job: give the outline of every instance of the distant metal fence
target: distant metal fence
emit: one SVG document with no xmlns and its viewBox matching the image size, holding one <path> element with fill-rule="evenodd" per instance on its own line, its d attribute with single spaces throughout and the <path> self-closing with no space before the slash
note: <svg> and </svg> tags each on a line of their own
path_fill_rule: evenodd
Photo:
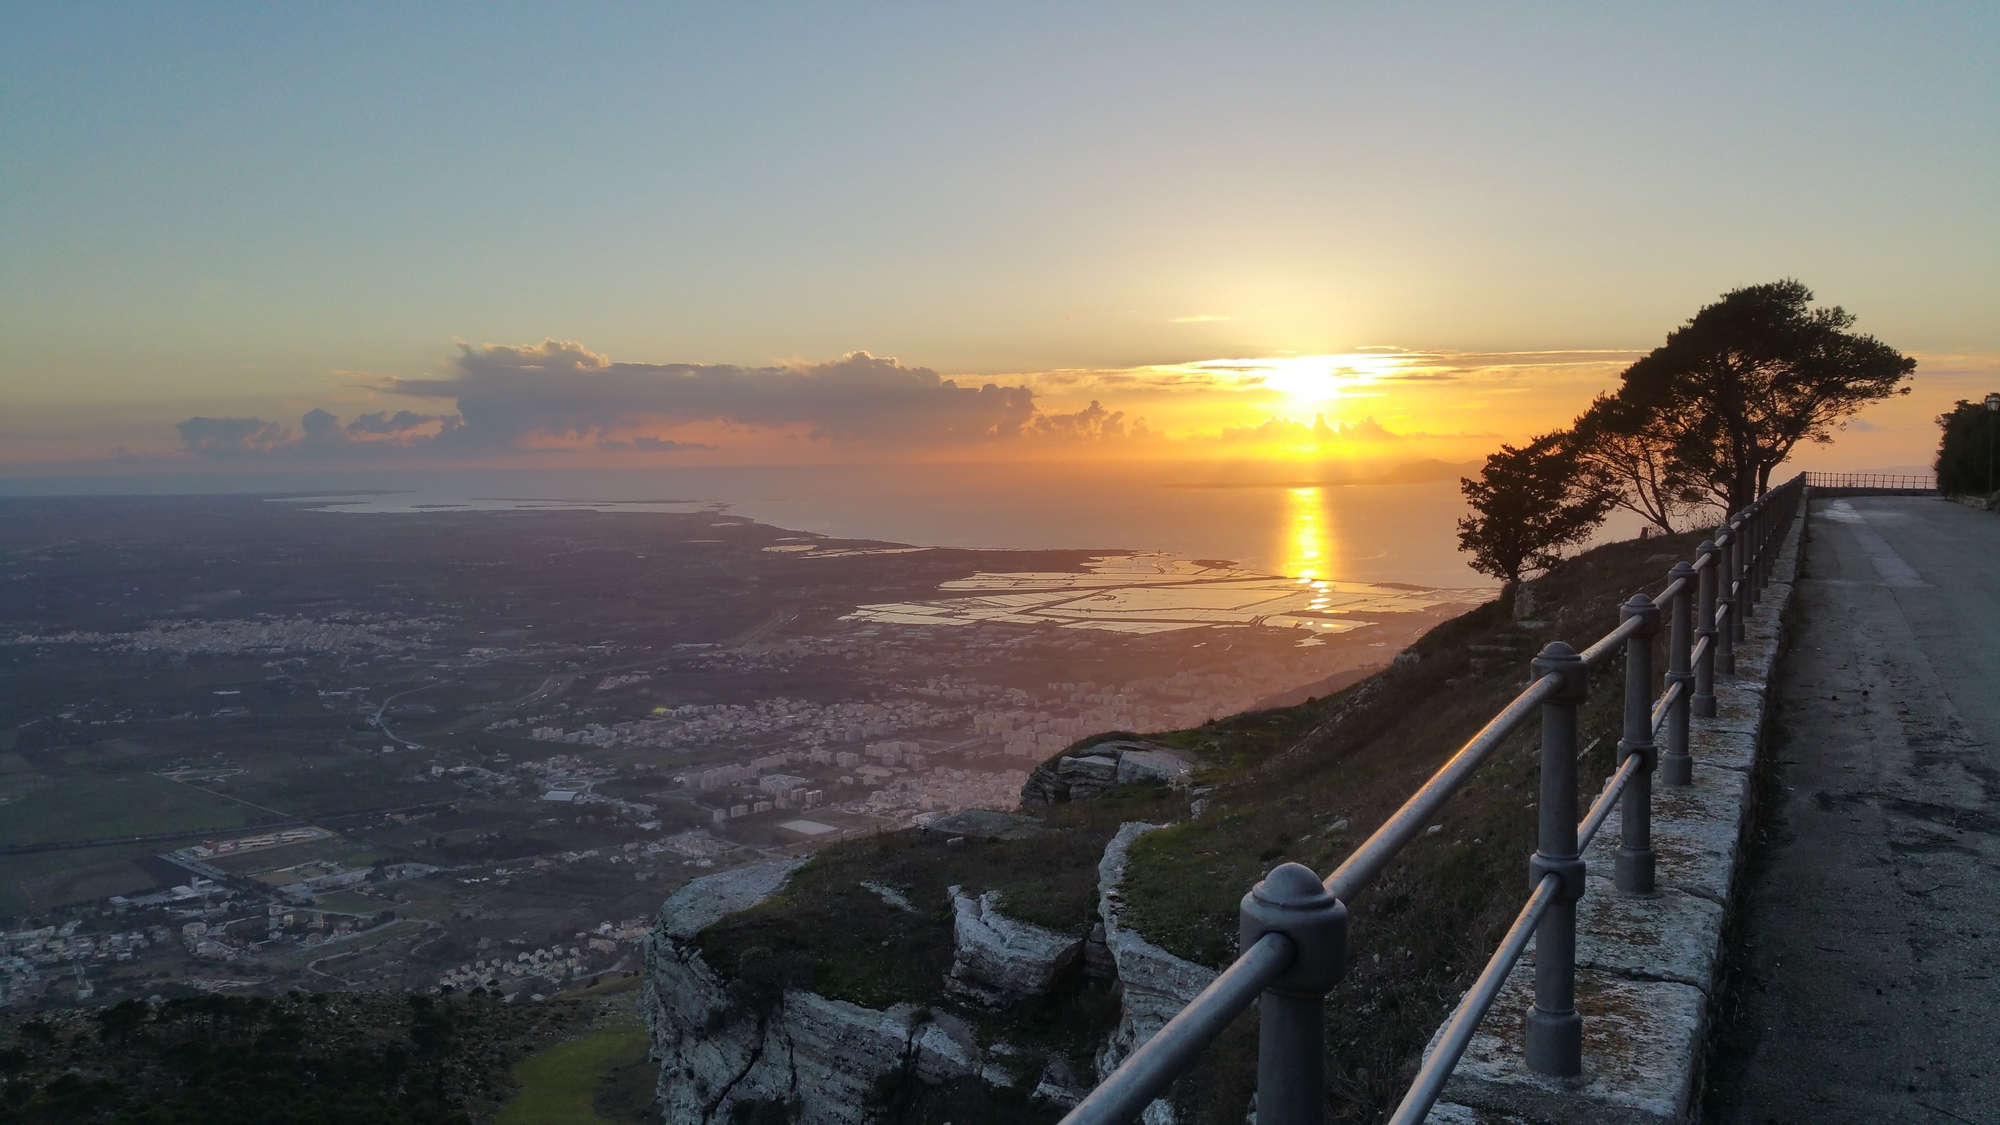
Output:
<svg viewBox="0 0 2000 1125">
<path fill-rule="evenodd" d="M 1623 810 L 1613 883 L 1619 891 L 1644 894 L 1655 890 L 1655 856 L 1651 846 L 1652 786 L 1692 784 L 1689 719 L 1716 715 L 1715 676 L 1734 672 L 1734 654 L 1810 481 L 1802 473 L 1733 516 L 1688 560 L 1675 563 L 1657 600 L 1640 592 L 1620 607 L 1620 625 L 1580 653 L 1557 640 L 1531 661 L 1534 679 L 1325 880 L 1300 863 L 1281 864 L 1250 890 L 1240 905 L 1240 954 L 1216 979 L 1065 1116 L 1063 1125 L 1123 1125 L 1164 1093 L 1231 1022 L 1261 996 L 1257 1100 L 1258 1125 L 1315 1125 L 1323 1120 L 1325 1097 L 1324 999 L 1345 973 L 1349 915 L 1345 904 L 1373 881 L 1507 738 L 1539 715 L 1541 730 L 1538 847 L 1529 859 L 1530 895 L 1493 956 L 1455 1009 L 1389 1123 L 1415 1125 L 1425 1120 L 1528 942 L 1535 941 L 1535 1000 L 1526 1017 L 1526 1065 L 1545 1075 L 1581 1074 L 1583 1021 L 1576 1009 L 1576 903 L 1586 891 L 1582 856 L 1615 807 Z M 1626 656 L 1623 725 L 1616 770 L 1581 822 L 1577 824 L 1578 708 L 1587 696 L 1587 671 L 1622 649 Z M 1665 690 L 1653 696 L 1653 640 L 1665 628 L 1668 638 Z"/>
<path fill-rule="evenodd" d="M 1835 496 L 1862 495 L 1924 495 L 1937 493 L 1936 476 L 1930 475 L 1804 473 L 1805 483 L 1816 491 Z"/>
</svg>

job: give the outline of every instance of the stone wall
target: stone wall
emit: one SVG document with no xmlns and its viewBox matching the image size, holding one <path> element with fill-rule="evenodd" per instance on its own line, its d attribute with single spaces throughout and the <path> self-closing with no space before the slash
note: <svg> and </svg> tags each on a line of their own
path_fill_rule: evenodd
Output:
<svg viewBox="0 0 2000 1125">
<path fill-rule="evenodd" d="M 1578 904 L 1577 1008 L 1584 1018 L 1584 1074 L 1572 1079 L 1553 1078 L 1527 1070 L 1524 1060 L 1524 1016 L 1533 998 L 1532 950 L 1514 970 L 1428 1121 L 1448 1125 L 1679 1125 L 1697 1116 L 1700 1070 L 1723 952 L 1722 941 L 1753 799 L 1751 773 L 1763 741 L 1767 691 L 1782 644 L 1804 522 L 1804 506 L 1781 547 L 1769 585 L 1745 622 L 1745 639 L 1735 645 L 1735 673 L 1716 676 L 1717 717 L 1691 720 L 1690 752 L 1695 761 L 1694 784 L 1680 789 L 1655 784 L 1653 822 L 1658 891 L 1650 896 L 1619 892 L 1611 882 L 1621 818 L 1614 812 L 1585 854 L 1589 872 L 1586 895 Z"/>
</svg>

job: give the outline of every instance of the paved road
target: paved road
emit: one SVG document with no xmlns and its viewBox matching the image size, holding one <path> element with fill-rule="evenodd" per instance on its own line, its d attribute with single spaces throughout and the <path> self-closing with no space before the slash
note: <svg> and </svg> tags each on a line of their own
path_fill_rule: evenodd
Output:
<svg viewBox="0 0 2000 1125">
<path fill-rule="evenodd" d="M 2000 517 L 1936 499 L 1858 498 L 1813 503 L 1792 646 L 1778 669 L 1777 719 L 1762 833 L 1752 846 L 1747 892 L 1730 952 L 1733 977 L 1709 1071 L 1707 1120 L 1733 1125 L 1875 1122 L 2000 1123 Z"/>
</svg>

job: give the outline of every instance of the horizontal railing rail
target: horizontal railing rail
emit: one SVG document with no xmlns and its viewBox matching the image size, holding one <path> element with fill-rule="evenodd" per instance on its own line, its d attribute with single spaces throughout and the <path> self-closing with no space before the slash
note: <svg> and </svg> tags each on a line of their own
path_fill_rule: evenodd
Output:
<svg viewBox="0 0 2000 1125">
<path fill-rule="evenodd" d="M 1509 738 L 1538 717 L 1541 731 L 1538 841 L 1529 861 L 1530 894 L 1494 953 L 1459 1003 L 1389 1122 L 1414 1125 L 1426 1118 L 1530 941 L 1536 944 L 1534 1003 L 1527 1013 L 1526 1064 L 1539 1073 L 1568 1077 L 1581 1073 L 1583 1022 L 1575 1007 L 1576 904 L 1586 891 L 1583 855 L 1616 809 L 1621 815 L 1613 884 L 1620 893 L 1652 893 L 1656 882 L 1651 837 L 1653 784 L 1691 785 L 1690 717 L 1716 713 L 1715 676 L 1734 672 L 1734 652 L 1808 487 L 1819 474 L 1800 474 L 1732 516 L 1687 560 L 1675 563 L 1658 598 L 1636 593 L 1620 609 L 1619 625 L 1581 652 L 1555 640 L 1532 660 L 1530 681 L 1325 879 L 1296 862 L 1273 868 L 1241 901 L 1239 956 L 1183 1009 L 1136 1049 L 1064 1117 L 1064 1125 L 1121 1125 L 1165 1093 L 1237 1016 L 1255 1004 L 1260 1010 L 1257 1116 L 1259 1125 L 1313 1125 L 1323 1120 L 1325 1101 L 1324 998 L 1345 973 L 1350 901 L 1369 886 Z M 1578 709 L 1587 697 L 1589 671 L 1622 650 L 1625 663 L 1623 724 L 1615 769 L 1581 821 L 1575 820 L 1578 792 Z M 1655 697 L 1654 640 L 1665 632 L 1668 661 Z"/>
<path fill-rule="evenodd" d="M 1901 494 L 1924 494 L 1937 492 L 1936 476 L 1928 474 L 1813 473 L 1802 473 L 1806 486 L 1821 491 L 1844 491 Z"/>
</svg>

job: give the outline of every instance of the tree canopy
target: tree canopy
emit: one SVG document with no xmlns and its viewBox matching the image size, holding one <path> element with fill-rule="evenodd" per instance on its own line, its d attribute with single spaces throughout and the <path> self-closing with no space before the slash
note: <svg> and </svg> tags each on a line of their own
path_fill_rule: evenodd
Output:
<svg viewBox="0 0 2000 1125">
<path fill-rule="evenodd" d="M 1942 431 L 1939 451 L 1935 463 L 1939 490 L 1946 494 L 1990 494 L 2000 489 L 1999 469 L 2000 457 L 1996 457 L 1995 443 L 2000 434 L 2000 419 L 1982 403 L 1959 400 L 1952 411 L 1938 417 L 1937 421 Z"/>
<path fill-rule="evenodd" d="M 1583 543 L 1618 501 L 1616 493 L 1581 463 L 1579 447 L 1568 431 L 1543 435 L 1521 448 L 1504 445 L 1488 458 L 1479 479 L 1461 479 L 1461 487 L 1474 512 L 1458 521 L 1461 548 L 1471 553 L 1475 570 L 1503 579 L 1511 590 L 1527 570 L 1548 568 L 1560 560 L 1563 548 Z"/>
<path fill-rule="evenodd" d="M 1733 290 L 1669 334 L 1665 343 L 1624 371 L 1616 398 L 1624 428 L 1604 433 L 1643 437 L 1649 451 L 1666 456 L 1665 468 L 1731 511 L 1749 504 L 1768 487 L 1770 473 L 1803 441 L 1825 442 L 1853 414 L 1870 403 L 1900 392 L 1917 363 L 1872 336 L 1849 332 L 1856 318 L 1838 306 L 1812 309 L 1813 292 L 1794 279 Z"/>
<path fill-rule="evenodd" d="M 1630 510 L 1670 535 L 1683 529 L 1682 522 L 1713 500 L 1677 455 L 1675 435 L 1649 413 L 1628 400 L 1602 393 L 1573 425 L 1572 436 L 1581 470 L 1594 474 L 1601 485 L 1615 497 L 1615 504 Z"/>
</svg>

